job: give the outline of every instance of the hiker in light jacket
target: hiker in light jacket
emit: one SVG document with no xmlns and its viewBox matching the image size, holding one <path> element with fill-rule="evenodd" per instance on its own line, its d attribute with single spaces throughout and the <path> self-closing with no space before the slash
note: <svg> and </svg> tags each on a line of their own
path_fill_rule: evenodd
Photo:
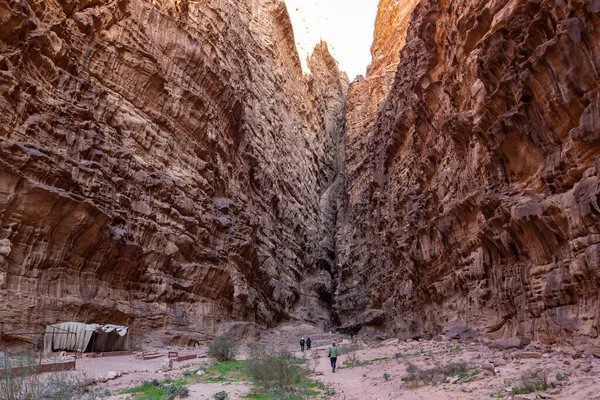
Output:
<svg viewBox="0 0 600 400">
<path fill-rule="evenodd" d="M 332 373 L 333 371 L 335 374 L 336 365 L 338 354 L 338 348 L 337 348 L 335 343 L 333 343 L 329 350 L 329 356 L 331 364 L 332 369 Z"/>
</svg>

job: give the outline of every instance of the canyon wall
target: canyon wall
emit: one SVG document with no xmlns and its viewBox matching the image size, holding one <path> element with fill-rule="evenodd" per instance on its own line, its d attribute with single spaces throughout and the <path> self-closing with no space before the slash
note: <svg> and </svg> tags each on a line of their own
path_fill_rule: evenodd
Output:
<svg viewBox="0 0 600 400">
<path fill-rule="evenodd" d="M 221 322 L 242 321 L 268 326 L 288 318 L 304 318 L 321 325 L 329 321 L 334 224 L 330 223 L 334 203 L 329 193 L 339 190 L 339 151 L 344 119 L 346 83 L 323 42 L 310 59 L 311 75 L 302 75 L 289 16 L 282 0 L 208 0 L 194 3 L 187 0 L 83 0 L 55 1 L 5 0 L 0 3 L 0 315 L 5 334 L 65 320 L 132 325 L 136 337 L 151 330 L 167 333 L 175 341 L 190 343 L 218 333 Z"/>
<path fill-rule="evenodd" d="M 519 336 L 527 340 L 596 344 L 600 327 L 600 182 L 597 175 L 600 168 L 600 2 L 583 0 L 457 0 L 422 0 L 415 5 L 410 21 L 388 97 L 357 95 L 363 85 L 383 72 L 377 65 L 389 43 L 402 45 L 402 39 L 387 41 L 388 32 L 379 28 L 372 52 L 375 59 L 364 82 L 354 82 L 348 91 L 347 201 L 338 223 L 333 316 L 338 324 L 351 331 L 368 330 L 401 337 L 426 337 L 447 331 L 460 332 L 476 331 L 492 338 Z M 380 9 L 401 8 L 395 1 L 381 0 Z"/>
</svg>

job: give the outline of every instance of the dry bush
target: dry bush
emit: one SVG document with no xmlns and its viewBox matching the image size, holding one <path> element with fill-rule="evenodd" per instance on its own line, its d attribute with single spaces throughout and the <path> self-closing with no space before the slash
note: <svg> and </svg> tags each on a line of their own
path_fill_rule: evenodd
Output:
<svg viewBox="0 0 600 400">
<path fill-rule="evenodd" d="M 348 354 L 345 361 L 346 364 L 350 364 L 354 365 L 359 363 L 360 361 L 360 360 L 357 354 L 353 352 L 353 353 Z"/>
<path fill-rule="evenodd" d="M 37 356 L 32 353 L 22 353 L 13 357 L 0 353 L 0 399 L 5 400 L 21 400 L 25 399 L 46 400 L 55 400 L 86 399 L 90 400 L 104 397 L 109 394 L 100 391 L 95 387 L 87 387 L 84 377 L 80 377 L 64 372 L 59 372 L 47 374 L 39 374 L 39 362 Z M 12 372 L 14 367 L 24 367 L 26 372 L 16 373 Z"/>
<path fill-rule="evenodd" d="M 544 370 L 540 369 L 533 369 L 522 372 L 516 379 L 513 383 L 511 393 L 512 395 L 519 394 L 524 394 L 531 393 L 537 391 L 541 391 L 546 390 L 549 386 L 547 378 L 547 374 Z"/>
<path fill-rule="evenodd" d="M 453 362 L 443 365 L 439 364 L 432 368 L 428 369 L 423 369 L 412 363 L 408 363 L 406 371 L 408 375 L 402 378 L 403 381 L 414 382 L 422 381 L 426 383 L 433 382 L 434 378 L 440 375 L 449 376 L 465 376 L 472 368 L 472 364 L 465 362 Z"/>
<path fill-rule="evenodd" d="M 352 353 L 358 350 L 360 350 L 360 346 L 356 344 L 347 344 L 345 345 L 340 345 L 338 348 L 338 352 L 340 356 L 343 355 Z"/>
<path fill-rule="evenodd" d="M 228 361 L 235 360 L 239 344 L 238 342 L 232 339 L 224 337 L 216 337 L 208 346 L 208 356 L 215 358 L 219 361 Z"/>
</svg>

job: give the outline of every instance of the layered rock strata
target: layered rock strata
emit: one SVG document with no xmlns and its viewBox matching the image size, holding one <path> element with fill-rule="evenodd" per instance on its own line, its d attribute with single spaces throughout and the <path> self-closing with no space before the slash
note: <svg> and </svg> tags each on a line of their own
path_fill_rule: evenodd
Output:
<svg viewBox="0 0 600 400">
<path fill-rule="evenodd" d="M 302 316 L 301 300 L 313 299 L 311 319 L 317 323 L 327 322 L 334 225 L 322 223 L 331 213 L 327 196 L 338 177 L 338 150 L 344 118 L 345 81 L 323 43 L 311 58 L 312 75 L 303 76 L 287 11 L 282 0 L 209 0 L 200 2 L 155 0 L 41 1 L 12 0 L 0 2 L 0 318 L 5 324 L 4 333 L 67 320 L 132 325 L 137 336 L 152 330 L 170 330 L 173 337 L 200 338 L 216 334 L 219 322 L 234 320 L 271 325 L 283 319 Z M 318 277 L 320 282 L 304 282 L 309 276 Z"/>
<path fill-rule="evenodd" d="M 364 122 L 352 115 L 353 109 L 376 104 L 356 104 L 352 85 L 348 105 L 348 142 L 365 138 L 361 146 L 348 146 L 348 190 L 346 211 L 338 230 L 338 262 L 334 311 L 338 322 L 350 330 L 368 326 L 401 338 L 434 335 L 455 326 L 473 329 L 494 338 L 518 336 L 530 340 L 597 343 L 600 325 L 600 226 L 599 135 L 600 111 L 600 2 L 580 0 L 566 1 L 535 0 L 487 1 L 479 0 L 439 1 L 421 0 L 414 9 L 389 98 L 379 106 L 375 119 L 368 112 Z M 386 42 L 385 38 L 374 39 L 376 44 Z"/>
</svg>

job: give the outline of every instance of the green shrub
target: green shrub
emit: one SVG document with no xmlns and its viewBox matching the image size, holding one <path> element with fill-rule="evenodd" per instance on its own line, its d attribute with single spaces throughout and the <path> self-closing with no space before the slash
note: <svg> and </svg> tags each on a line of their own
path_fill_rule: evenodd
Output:
<svg viewBox="0 0 600 400">
<path fill-rule="evenodd" d="M 167 396 L 167 399 L 172 400 L 176 398 L 177 397 L 183 398 L 188 397 L 189 393 L 189 390 L 187 386 L 168 385 L 164 387 L 164 393 L 166 398 Z"/>
<path fill-rule="evenodd" d="M 263 353 L 255 357 L 248 360 L 247 369 L 250 379 L 258 385 L 268 388 L 279 387 L 287 387 L 295 385 L 302 381 L 309 373 L 306 369 L 299 365 L 291 363 L 286 354 L 277 353 L 273 354 L 267 353 Z"/>
<path fill-rule="evenodd" d="M 213 397 L 216 400 L 227 400 L 229 399 L 228 394 L 226 391 L 221 391 L 219 392 L 214 394 Z"/>
<path fill-rule="evenodd" d="M 237 353 L 238 346 L 238 342 L 232 339 L 227 338 L 223 337 L 216 337 L 208 346 L 208 356 L 215 358 L 219 361 L 228 361 L 235 360 Z"/>
<path fill-rule="evenodd" d="M 387 381 L 389 381 L 391 379 L 391 375 L 389 373 L 385 372 L 383 375 L 383 378 Z"/>
</svg>

